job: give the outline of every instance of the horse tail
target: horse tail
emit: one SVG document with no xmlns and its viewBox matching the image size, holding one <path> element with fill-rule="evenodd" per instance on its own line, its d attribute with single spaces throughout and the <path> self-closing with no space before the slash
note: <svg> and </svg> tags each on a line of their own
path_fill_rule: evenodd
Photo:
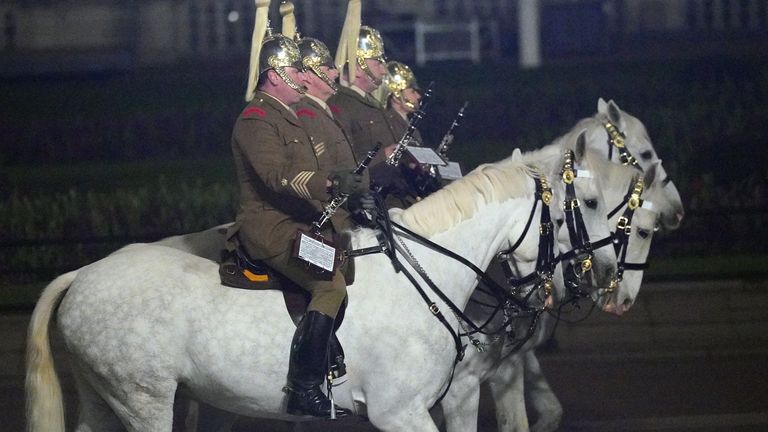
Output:
<svg viewBox="0 0 768 432">
<path fill-rule="evenodd" d="M 64 409 L 61 386 L 55 370 L 50 348 L 49 333 L 49 325 L 51 317 L 63 296 L 77 275 L 77 271 L 72 271 L 56 278 L 44 289 L 35 307 L 31 317 L 27 338 L 26 365 L 26 403 L 27 431 L 32 432 L 56 432 L 65 430 Z"/>
</svg>

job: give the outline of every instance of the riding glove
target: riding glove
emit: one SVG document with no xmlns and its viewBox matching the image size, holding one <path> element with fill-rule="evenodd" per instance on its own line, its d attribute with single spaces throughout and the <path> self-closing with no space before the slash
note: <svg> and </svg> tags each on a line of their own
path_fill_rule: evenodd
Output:
<svg viewBox="0 0 768 432">
<path fill-rule="evenodd" d="M 330 192 L 333 195 L 343 194 L 348 195 L 359 193 L 363 193 L 368 190 L 368 186 L 363 181 L 363 175 L 353 173 L 349 171 L 332 171 L 328 178 L 331 181 Z"/>
</svg>

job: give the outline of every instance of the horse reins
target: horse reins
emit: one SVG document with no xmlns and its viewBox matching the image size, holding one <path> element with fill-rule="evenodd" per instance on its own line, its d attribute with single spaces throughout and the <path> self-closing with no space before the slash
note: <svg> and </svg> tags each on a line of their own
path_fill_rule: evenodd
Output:
<svg viewBox="0 0 768 432">
<path fill-rule="evenodd" d="M 616 230 L 614 233 L 614 246 L 618 259 L 617 280 L 622 281 L 625 270 L 646 270 L 649 266 L 647 262 L 642 263 L 632 263 L 626 262 L 626 255 L 628 251 L 628 245 L 631 232 L 631 223 L 634 213 L 637 208 L 648 208 L 653 207 L 651 203 L 644 200 L 641 197 L 645 187 L 643 179 L 638 177 L 630 186 L 623 202 L 609 214 L 609 219 L 624 206 L 626 207 L 622 215 L 617 219 Z"/>
<path fill-rule="evenodd" d="M 521 235 L 516 242 L 507 249 L 498 253 L 496 258 L 502 265 L 506 281 L 513 289 L 518 290 L 525 286 L 533 284 L 533 289 L 524 296 L 526 304 L 532 294 L 542 288 L 545 298 L 552 294 L 554 273 L 557 262 L 554 252 L 555 246 L 554 224 L 552 223 L 549 205 L 552 201 L 552 192 L 548 185 L 546 178 L 537 173 L 535 179 L 535 199 L 529 217 Z M 515 277 L 512 265 L 513 252 L 521 245 L 529 230 L 534 216 L 540 202 L 541 208 L 539 227 L 539 238 L 537 259 L 534 271 L 523 277 Z"/>
<path fill-rule="evenodd" d="M 584 223 L 579 200 L 576 196 L 574 181 L 577 177 L 592 178 L 592 173 L 586 170 L 577 170 L 574 166 L 574 156 L 572 150 L 566 150 L 564 157 L 564 163 L 561 177 L 565 185 L 565 198 L 563 204 L 564 213 L 572 249 L 560 256 L 561 261 L 571 260 L 578 261 L 578 266 L 573 270 L 579 279 L 592 270 L 593 264 L 593 251 L 611 244 L 613 240 L 612 236 L 608 236 L 595 242 L 590 242 L 589 234 Z M 616 287 L 613 280 L 608 292 L 613 291 Z"/>
</svg>

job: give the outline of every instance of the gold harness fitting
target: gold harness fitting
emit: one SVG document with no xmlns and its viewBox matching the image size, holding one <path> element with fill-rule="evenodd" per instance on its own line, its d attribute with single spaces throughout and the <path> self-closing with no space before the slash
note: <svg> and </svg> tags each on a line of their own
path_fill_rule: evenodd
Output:
<svg viewBox="0 0 768 432">
<path fill-rule="evenodd" d="M 615 292 L 619 285 L 619 281 L 617 278 L 613 278 L 609 284 L 609 286 L 606 291 L 609 294 L 613 294 L 611 293 Z"/>
<path fill-rule="evenodd" d="M 617 229 L 623 231 L 628 236 L 631 232 L 631 225 L 629 224 L 629 220 L 624 216 L 622 216 L 618 218 L 617 223 L 616 225 Z"/>
<path fill-rule="evenodd" d="M 552 281 L 551 278 L 545 278 L 543 282 L 543 290 L 546 297 L 548 297 L 552 294 L 553 288 L 554 286 Z"/>
<path fill-rule="evenodd" d="M 638 178 L 636 182 L 630 197 L 627 205 L 628 205 L 629 209 L 634 210 L 641 205 L 641 199 L 640 197 L 644 189 L 644 182 L 642 178 Z"/>
<path fill-rule="evenodd" d="M 625 148 L 625 138 L 623 133 L 619 132 L 615 125 L 610 122 L 605 122 L 604 126 L 609 136 L 611 144 L 618 148 Z"/>
<path fill-rule="evenodd" d="M 575 174 L 571 168 L 567 168 L 563 170 L 563 172 L 562 176 L 564 183 L 569 184 L 573 183 L 574 177 L 575 179 Z"/>
</svg>

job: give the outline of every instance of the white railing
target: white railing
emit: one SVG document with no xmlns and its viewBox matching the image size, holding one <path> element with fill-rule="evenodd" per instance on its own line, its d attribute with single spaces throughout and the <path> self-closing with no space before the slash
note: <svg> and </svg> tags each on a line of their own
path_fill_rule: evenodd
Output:
<svg viewBox="0 0 768 432">
<path fill-rule="evenodd" d="M 183 58 L 217 61 L 223 58 L 247 56 L 250 46 L 254 8 L 253 0 L 145 0 L 140 2 L 52 0 L 29 3 L 25 0 L 0 1 L 1 48 L 18 53 L 81 50 L 132 52 L 140 63 L 168 62 Z M 484 58 L 494 58 L 500 54 L 500 41 L 516 34 L 518 0 L 364 0 L 363 18 L 380 26 L 385 36 L 399 37 L 405 48 L 394 54 L 406 57 L 399 60 L 425 62 L 448 59 L 466 59 L 477 62 Z M 763 39 L 768 28 L 768 0 L 588 0 L 593 4 L 600 1 L 609 31 L 627 34 L 654 32 L 709 34 L 747 33 Z M 322 39 L 334 51 L 346 10 L 347 0 L 295 0 L 297 21 L 300 32 Z M 463 38 L 454 49 L 446 50 L 438 43 L 430 44 L 430 37 L 454 31 Z M 541 5 L 579 4 L 579 0 L 540 0 Z M 276 0 L 270 14 L 275 28 L 280 26 Z"/>
<path fill-rule="evenodd" d="M 762 0 L 687 0 L 686 20 L 689 28 L 693 30 L 736 30 L 747 31 L 757 29 L 767 29 L 768 11 L 768 1 Z"/>
<path fill-rule="evenodd" d="M 475 19 L 465 22 L 460 22 L 437 24 L 418 21 L 414 24 L 415 42 L 415 61 L 417 65 L 422 66 L 430 61 L 457 60 L 470 60 L 475 64 L 479 64 L 481 59 L 479 22 Z M 449 43 L 442 42 L 439 47 L 429 44 L 435 36 L 441 39 L 448 37 L 452 39 Z M 459 38 L 463 43 L 456 43 L 456 35 L 465 34 Z"/>
</svg>

